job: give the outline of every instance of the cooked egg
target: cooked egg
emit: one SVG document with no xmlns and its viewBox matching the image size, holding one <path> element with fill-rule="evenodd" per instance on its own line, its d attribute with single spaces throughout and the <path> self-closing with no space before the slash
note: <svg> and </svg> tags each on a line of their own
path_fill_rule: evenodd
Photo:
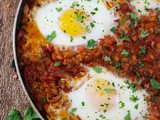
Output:
<svg viewBox="0 0 160 120">
<path fill-rule="evenodd" d="M 145 15 L 143 14 L 147 15 L 149 13 L 148 10 L 150 9 L 157 10 L 155 9 L 160 9 L 160 0 L 132 0 L 131 3 L 131 5 L 135 7 L 135 13 L 136 11 L 138 15 Z"/>
<path fill-rule="evenodd" d="M 97 73 L 91 68 L 89 68 L 89 72 L 87 76 L 82 79 L 86 79 L 86 82 L 78 89 L 71 92 L 68 96 L 71 101 L 72 101 L 72 105 L 70 109 L 71 112 L 71 110 L 76 108 L 76 110 L 75 114 L 81 116 L 79 117 L 83 119 L 81 120 L 104 120 L 119 120 L 123 120 L 127 117 L 129 117 L 133 120 L 137 119 L 138 120 L 144 120 L 145 118 L 144 116 L 148 113 L 147 108 L 147 104 L 145 100 L 145 95 L 147 94 L 144 90 L 140 90 L 134 91 L 127 86 L 129 85 L 125 83 L 126 79 L 117 77 L 113 74 L 104 69 L 102 73 Z"/>
<path fill-rule="evenodd" d="M 111 28 L 114 26 L 114 20 L 116 19 L 110 9 L 109 11 L 101 0 L 88 1 L 90 0 L 68 0 L 70 1 L 62 0 L 58 0 L 50 3 L 45 6 L 40 8 L 37 12 L 35 20 L 40 31 L 48 40 L 54 44 L 64 46 L 74 46 L 87 44 L 88 41 L 92 39 L 96 41 L 97 41 L 105 35 L 109 33 Z"/>
</svg>

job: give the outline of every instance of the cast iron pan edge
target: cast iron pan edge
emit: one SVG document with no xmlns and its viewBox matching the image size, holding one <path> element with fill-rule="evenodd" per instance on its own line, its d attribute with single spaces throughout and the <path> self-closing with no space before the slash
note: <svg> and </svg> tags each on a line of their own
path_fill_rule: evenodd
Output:
<svg viewBox="0 0 160 120">
<path fill-rule="evenodd" d="M 18 59 L 17 61 L 17 57 L 16 44 L 17 46 L 16 42 L 17 43 L 16 41 L 17 33 L 19 29 L 21 21 L 23 9 L 24 3 L 25 5 L 26 0 L 20 0 L 17 10 L 15 17 L 13 31 L 13 52 L 15 64 L 16 69 L 21 85 L 25 93 L 28 98 L 28 101 L 29 99 L 31 105 L 33 108 L 37 113 L 41 120 L 45 120 L 44 119 L 40 113 L 35 106 L 35 105 L 32 100 L 30 95 L 29 95 L 27 90 L 26 87 L 26 86 L 22 78 L 19 68 Z"/>
</svg>

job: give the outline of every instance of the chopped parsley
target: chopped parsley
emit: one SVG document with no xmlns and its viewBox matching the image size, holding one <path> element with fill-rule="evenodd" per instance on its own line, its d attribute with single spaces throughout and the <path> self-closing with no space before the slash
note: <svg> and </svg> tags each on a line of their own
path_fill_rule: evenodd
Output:
<svg viewBox="0 0 160 120">
<path fill-rule="evenodd" d="M 157 16 L 159 17 L 157 17 L 160 22 L 160 15 Z"/>
<path fill-rule="evenodd" d="M 83 22 L 84 16 L 82 15 L 77 15 L 77 21 Z"/>
<path fill-rule="evenodd" d="M 97 13 L 92 11 L 91 14 L 94 15 Z"/>
<path fill-rule="evenodd" d="M 110 62 L 111 60 L 112 59 L 107 56 L 105 56 L 104 59 L 104 61 Z"/>
<path fill-rule="evenodd" d="M 129 99 L 133 102 L 137 102 L 140 98 L 137 97 L 139 96 L 136 96 L 132 95 Z"/>
<path fill-rule="evenodd" d="M 135 23 L 139 22 L 138 21 L 138 16 L 136 14 L 132 13 L 130 13 L 131 21 Z"/>
<path fill-rule="evenodd" d="M 98 86 L 96 87 L 100 90 L 102 90 L 100 86 Z"/>
<path fill-rule="evenodd" d="M 145 66 L 142 62 L 139 62 L 139 68 L 141 68 Z"/>
<path fill-rule="evenodd" d="M 148 30 L 142 30 L 141 33 L 141 37 L 144 38 L 145 38 L 149 35 Z"/>
<path fill-rule="evenodd" d="M 71 112 L 70 110 L 70 115 L 74 115 L 74 114 L 77 110 L 77 108 L 72 108 Z"/>
<path fill-rule="evenodd" d="M 119 62 L 114 62 L 114 66 L 116 67 L 116 73 L 119 74 L 120 66 L 121 68 L 121 63 Z"/>
<path fill-rule="evenodd" d="M 54 66 L 56 66 L 56 67 L 61 65 L 61 62 L 56 62 L 55 61 Z"/>
<path fill-rule="evenodd" d="M 114 65 L 116 68 L 120 68 L 121 64 L 120 62 L 115 62 Z"/>
<path fill-rule="evenodd" d="M 140 54 L 146 54 L 146 49 L 143 47 L 141 47 L 139 53 Z"/>
<path fill-rule="evenodd" d="M 86 36 L 82 36 L 83 39 L 86 39 Z"/>
<path fill-rule="evenodd" d="M 120 107 L 120 109 L 124 107 L 126 105 L 121 101 L 119 103 L 120 105 L 119 109 Z"/>
<path fill-rule="evenodd" d="M 121 33 L 120 31 L 120 37 L 123 38 L 125 33 L 123 30 Z"/>
<path fill-rule="evenodd" d="M 97 6 L 95 9 L 94 7 L 94 11 L 98 11 L 98 10 Z"/>
<path fill-rule="evenodd" d="M 112 27 L 110 31 L 114 33 L 116 31 L 116 27 L 113 27 L 113 29 Z"/>
<path fill-rule="evenodd" d="M 83 106 L 85 106 L 85 102 L 84 101 L 80 104 Z"/>
<path fill-rule="evenodd" d="M 91 31 L 89 27 L 90 26 L 86 26 L 86 32 L 90 33 L 89 32 Z"/>
<path fill-rule="evenodd" d="M 157 11 L 160 9 L 158 7 L 154 9 Z"/>
<path fill-rule="evenodd" d="M 42 59 L 43 57 L 42 53 L 40 53 L 39 58 Z"/>
<path fill-rule="evenodd" d="M 73 8 L 80 5 L 79 4 L 78 2 L 74 2 L 74 4 L 73 2 L 71 8 Z"/>
<path fill-rule="evenodd" d="M 56 38 L 57 34 L 56 36 L 56 31 L 54 31 L 50 34 L 52 35 L 47 35 L 46 38 L 49 42 L 53 42 L 51 41 Z"/>
<path fill-rule="evenodd" d="M 124 120 L 131 120 L 131 115 L 129 110 L 128 109 L 127 114 L 124 118 Z"/>
<path fill-rule="evenodd" d="M 92 21 L 90 24 L 91 28 L 94 28 L 95 26 L 95 25 Z"/>
<path fill-rule="evenodd" d="M 139 78 L 140 77 L 140 73 L 137 71 L 136 70 L 136 74 Z"/>
<path fill-rule="evenodd" d="M 160 88 L 160 83 L 153 79 L 151 81 L 152 88 L 156 90 L 159 90 Z"/>
<path fill-rule="evenodd" d="M 94 72 L 101 73 L 102 73 L 102 68 L 97 66 L 95 66 L 92 68 L 96 71 Z"/>
<path fill-rule="evenodd" d="M 73 38 L 74 37 L 70 36 L 70 42 L 73 42 Z"/>
<path fill-rule="evenodd" d="M 137 88 L 136 84 L 133 84 L 129 83 L 128 79 L 127 81 L 124 82 L 128 85 L 127 88 L 132 90 L 133 94 L 137 89 Z"/>
<path fill-rule="evenodd" d="M 103 119 L 107 118 L 103 115 L 101 114 L 100 114 L 99 117 Z"/>
<path fill-rule="evenodd" d="M 144 6 L 145 11 L 149 12 L 149 8 L 146 6 Z"/>
<path fill-rule="evenodd" d="M 56 8 L 57 12 L 61 12 L 62 11 L 62 7 L 58 8 Z"/>
<path fill-rule="evenodd" d="M 103 110 L 104 113 L 108 112 L 106 111 L 108 110 Z"/>
<path fill-rule="evenodd" d="M 47 98 L 45 98 L 47 97 L 43 98 L 43 103 L 47 103 Z"/>
<path fill-rule="evenodd" d="M 107 93 L 113 92 L 117 90 L 113 89 L 106 88 L 104 91 Z"/>
<path fill-rule="evenodd" d="M 122 20 L 122 24 L 124 24 L 126 21 L 127 19 L 125 15 Z"/>
<path fill-rule="evenodd" d="M 96 46 L 96 41 L 93 39 L 92 39 L 88 41 L 87 45 L 87 49 L 89 49 L 89 50 L 93 49 L 94 46 Z"/>
<path fill-rule="evenodd" d="M 130 41 L 130 38 L 127 36 L 121 38 L 123 39 L 121 40 L 126 41 Z"/>
<path fill-rule="evenodd" d="M 139 104 L 137 104 L 133 107 L 137 110 L 139 106 Z"/>
<path fill-rule="evenodd" d="M 139 8 L 138 11 L 139 13 L 143 13 L 142 12 Z"/>
<path fill-rule="evenodd" d="M 127 50 L 123 50 L 121 53 L 121 55 L 123 55 L 127 57 L 129 56 L 129 52 Z"/>
</svg>

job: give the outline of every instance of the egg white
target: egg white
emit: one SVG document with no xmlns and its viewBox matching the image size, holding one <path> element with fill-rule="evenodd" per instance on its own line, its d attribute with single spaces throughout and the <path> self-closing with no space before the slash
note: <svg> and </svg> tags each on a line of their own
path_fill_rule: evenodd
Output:
<svg viewBox="0 0 160 120">
<path fill-rule="evenodd" d="M 53 31 L 56 31 L 57 37 L 52 41 L 52 45 L 53 44 L 64 46 L 74 46 L 87 44 L 87 42 L 91 39 L 95 39 L 93 40 L 98 41 L 98 39 L 109 33 L 110 33 L 110 29 L 114 26 L 114 20 L 116 19 L 110 10 L 107 10 L 105 5 L 104 4 L 101 0 L 94 0 L 90 1 L 84 0 L 67 0 L 69 1 L 63 0 L 57 0 L 57 1 L 50 3 L 44 7 L 40 8 L 37 13 L 36 16 L 36 22 L 38 26 L 39 29 L 44 36 L 50 35 Z M 95 27 L 92 29 L 91 27 L 91 32 L 89 33 L 87 33 L 81 36 L 73 36 L 73 40 L 71 42 L 71 36 L 67 34 L 64 33 L 60 28 L 59 23 L 59 19 L 63 13 L 71 7 L 74 2 L 78 2 L 84 9 L 84 11 L 90 15 L 90 19 L 86 23 L 89 27 L 91 22 L 95 21 Z M 95 15 L 91 15 L 90 13 L 96 8 L 98 8 L 98 10 Z M 57 12 L 56 8 L 62 8 L 62 10 L 61 12 Z M 83 39 L 82 36 L 86 36 L 86 39 Z M 77 9 L 79 8 L 78 6 Z"/>
<path fill-rule="evenodd" d="M 102 117 L 105 117 L 104 120 L 124 120 L 124 119 L 128 112 L 126 111 L 130 110 L 131 118 L 133 120 L 137 119 L 138 120 L 145 120 L 144 116 L 148 113 L 147 108 L 147 103 L 144 99 L 146 98 L 143 96 L 148 94 L 144 91 L 146 90 L 137 90 L 134 94 L 132 90 L 127 88 L 128 85 L 123 81 L 127 81 L 126 80 L 125 78 L 120 78 L 111 73 L 104 69 L 102 73 L 97 73 L 91 68 L 89 68 L 89 72 L 88 74 L 86 77 L 82 78 L 86 80 L 86 81 L 79 89 L 75 90 L 68 95 L 70 100 L 72 101 L 72 105 L 70 109 L 70 110 L 73 108 L 77 108 L 77 111 L 74 113 L 82 118 L 82 120 L 95 120 L 97 119 L 102 120 Z M 116 91 L 117 91 L 117 99 L 116 99 L 114 107 L 106 112 L 103 111 L 98 109 L 99 108 L 92 107 L 94 106 L 91 101 L 93 101 L 97 99 L 95 98 L 91 98 L 89 94 L 90 88 L 87 86 L 93 83 L 94 79 L 95 78 L 101 78 L 106 80 L 110 82 L 110 83 L 114 83 Z M 134 102 L 129 99 L 132 95 L 136 96 L 140 99 L 138 101 Z M 118 108 L 122 105 L 120 105 L 120 101 L 124 103 L 125 106 L 122 108 Z M 133 108 L 138 104 L 138 109 Z M 85 106 L 82 106 L 82 102 L 86 103 L 85 104 Z M 89 81 L 88 79 L 88 75 L 89 75 L 90 77 Z M 83 80 L 82 80 L 83 82 L 85 81 Z"/>
<path fill-rule="evenodd" d="M 160 10 L 160 0 L 158 3 L 158 0 L 132 0 L 131 3 L 131 5 L 135 7 L 135 11 L 139 16 L 142 15 L 147 15 L 150 13 L 144 9 L 146 8 L 155 10 L 155 8 L 159 8 Z"/>
</svg>

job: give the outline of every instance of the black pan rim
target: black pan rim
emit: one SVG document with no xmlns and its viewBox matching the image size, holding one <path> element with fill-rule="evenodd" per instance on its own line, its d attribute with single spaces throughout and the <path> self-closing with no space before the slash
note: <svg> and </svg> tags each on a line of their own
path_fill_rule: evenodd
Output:
<svg viewBox="0 0 160 120">
<path fill-rule="evenodd" d="M 19 80 L 22 88 L 25 93 L 25 94 L 27 97 L 31 105 L 36 112 L 40 118 L 42 120 L 44 120 L 44 118 L 40 112 L 38 110 L 30 96 L 25 84 L 20 71 L 18 62 L 17 53 L 16 46 L 17 48 L 17 38 L 16 40 L 17 35 L 20 25 L 22 16 L 23 8 L 27 0 L 20 0 L 19 3 L 15 16 L 13 30 L 13 42 L 12 40 L 13 44 L 12 43 L 13 50 L 13 54 L 16 70 L 16 71 L 18 75 Z"/>
</svg>

